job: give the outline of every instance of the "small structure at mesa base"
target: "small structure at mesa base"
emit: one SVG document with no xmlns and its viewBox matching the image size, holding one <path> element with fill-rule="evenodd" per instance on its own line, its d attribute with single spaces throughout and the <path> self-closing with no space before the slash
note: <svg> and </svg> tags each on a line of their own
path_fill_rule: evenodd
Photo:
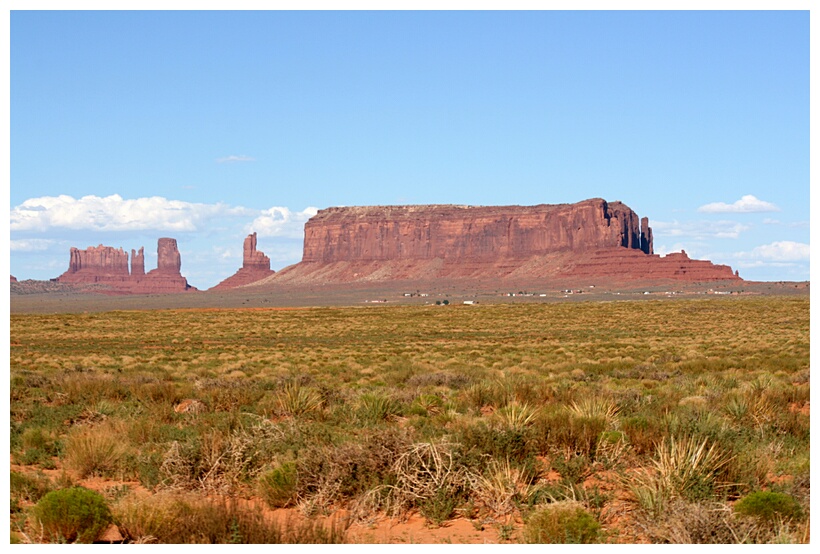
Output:
<svg viewBox="0 0 820 554">
<path fill-rule="evenodd" d="M 255 232 L 246 237 L 243 244 L 243 265 L 235 274 L 208 290 L 223 290 L 230 289 L 247 285 L 268 277 L 275 273 L 270 267 L 270 259 L 262 252 L 257 250 L 257 233 Z"/>
<path fill-rule="evenodd" d="M 129 272 L 128 255 L 122 248 L 100 245 L 85 249 L 71 248 L 69 269 L 54 280 L 58 282 L 76 284 L 106 284 L 111 292 L 124 294 L 173 293 L 195 290 L 181 274 L 181 256 L 179 252 L 176 239 L 170 238 L 159 238 L 157 252 L 158 267 L 146 274 L 144 268 L 144 247 L 137 252 L 132 249 L 131 267 Z"/>
</svg>

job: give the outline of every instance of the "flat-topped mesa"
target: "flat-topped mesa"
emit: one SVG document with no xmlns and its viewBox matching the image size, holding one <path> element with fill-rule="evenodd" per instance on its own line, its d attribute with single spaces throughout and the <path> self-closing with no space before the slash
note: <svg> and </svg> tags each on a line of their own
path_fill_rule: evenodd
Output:
<svg viewBox="0 0 820 554">
<path fill-rule="evenodd" d="M 716 266 L 707 261 L 691 260 L 683 254 L 662 257 L 654 255 L 653 233 L 647 217 L 641 218 L 625 204 L 596 198 L 574 204 L 482 207 L 451 205 L 351 207 L 322 209 L 306 223 L 303 257 L 301 262 L 280 271 L 272 278 L 258 284 L 274 283 L 302 285 L 399 280 L 484 279 L 532 280 L 600 277 L 613 282 L 626 279 L 631 281 L 666 280 L 714 281 L 740 278 L 727 266 Z"/>
<path fill-rule="evenodd" d="M 180 273 L 181 259 L 175 239 L 161 238 L 158 242 L 158 268 L 146 274 L 144 268 L 144 248 L 140 248 L 138 252 L 131 249 L 131 271 L 129 272 L 128 255 L 124 250 L 102 245 L 81 250 L 74 247 L 70 248 L 70 260 L 69 269 L 55 280 L 59 282 L 83 284 L 96 283 L 108 285 L 110 291 L 123 294 L 160 293 L 182 292 L 193 289 Z"/>
<path fill-rule="evenodd" d="M 555 252 L 620 247 L 641 249 L 641 223 L 636 213 L 620 202 L 607 202 L 602 199 L 593 199 L 574 204 L 524 206 L 479 207 L 448 205 L 333 208 L 321 210 L 306 223 L 303 262 L 335 262 L 442 259 L 448 261 L 460 259 L 481 260 L 496 260 L 502 258 L 523 258 Z M 649 252 L 652 248 L 651 243 L 643 247 Z"/>
<path fill-rule="evenodd" d="M 243 244 L 243 266 L 232 276 L 224 280 L 209 290 L 234 288 L 252 283 L 271 276 L 275 273 L 270 267 L 270 259 L 262 252 L 257 250 L 257 233 L 255 232 L 246 237 Z"/>
</svg>

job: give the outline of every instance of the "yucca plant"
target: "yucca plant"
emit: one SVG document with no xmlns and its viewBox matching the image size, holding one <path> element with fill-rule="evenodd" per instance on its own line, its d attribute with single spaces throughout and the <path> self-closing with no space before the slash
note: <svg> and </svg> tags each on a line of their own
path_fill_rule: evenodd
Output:
<svg viewBox="0 0 820 554">
<path fill-rule="evenodd" d="M 391 416 L 396 415 L 400 413 L 400 407 L 397 401 L 388 396 L 371 393 L 365 393 L 359 399 L 359 416 L 366 421 L 373 422 L 378 422 L 386 419 Z"/>
<path fill-rule="evenodd" d="M 437 395 L 424 393 L 418 396 L 415 401 L 415 405 L 422 409 L 427 415 L 433 416 L 442 413 L 444 401 Z"/>
<path fill-rule="evenodd" d="M 658 484 L 670 497 L 681 496 L 695 500 L 708 497 L 720 483 L 720 474 L 734 458 L 725 452 L 715 443 L 709 444 L 708 438 L 701 440 L 692 436 L 678 438 L 671 436 L 668 441 L 665 436 L 657 446 L 654 467 L 657 473 Z"/>
<path fill-rule="evenodd" d="M 283 415 L 294 416 L 298 416 L 317 411 L 321 408 L 323 403 L 321 396 L 317 391 L 301 386 L 296 383 L 290 383 L 284 387 L 277 396 L 277 405 L 279 410 Z"/>
<path fill-rule="evenodd" d="M 587 418 L 598 418 L 603 419 L 606 423 L 607 427 L 614 427 L 617 422 L 617 416 L 620 410 L 619 406 L 613 401 L 607 398 L 595 397 L 588 397 L 577 401 L 573 400 L 569 405 L 569 409 L 571 413 L 577 416 Z"/>
<path fill-rule="evenodd" d="M 494 415 L 505 427 L 517 431 L 521 431 L 533 423 L 539 411 L 525 403 L 521 404 L 516 401 L 513 401 L 496 411 Z"/>
<path fill-rule="evenodd" d="M 750 410 L 750 404 L 747 398 L 743 396 L 732 396 L 725 405 L 724 409 L 730 418 L 736 423 L 742 423 L 746 417 Z"/>
<path fill-rule="evenodd" d="M 537 476 L 532 470 L 511 465 L 509 459 L 502 462 L 494 460 L 485 474 L 469 473 L 468 478 L 471 489 L 471 496 L 486 507 L 494 514 L 498 516 L 509 516 L 520 504 L 527 504 L 535 491 L 534 484 Z"/>
</svg>

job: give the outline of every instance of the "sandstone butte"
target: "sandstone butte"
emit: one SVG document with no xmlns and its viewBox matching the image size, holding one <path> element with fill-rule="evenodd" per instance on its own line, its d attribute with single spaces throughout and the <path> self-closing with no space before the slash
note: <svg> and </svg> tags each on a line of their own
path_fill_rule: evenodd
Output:
<svg viewBox="0 0 820 554">
<path fill-rule="evenodd" d="M 303 260 L 255 284 L 311 284 L 443 279 L 530 279 L 602 277 L 614 282 L 742 280 L 729 266 L 689 258 L 683 251 L 661 257 L 654 254 L 652 231 L 647 217 L 641 218 L 623 203 L 592 199 L 573 204 L 481 207 L 449 205 L 338 207 L 321 210 L 305 224 Z"/>
<path fill-rule="evenodd" d="M 262 252 L 257 250 L 257 234 L 254 232 L 246 237 L 243 246 L 243 265 L 235 274 L 208 290 L 221 290 L 239 287 L 267 278 L 276 273 L 270 267 L 270 259 Z"/>
<path fill-rule="evenodd" d="M 157 268 L 146 273 L 144 266 L 144 248 L 137 251 L 131 250 L 131 266 L 129 272 L 128 255 L 122 248 L 116 249 L 112 247 L 100 245 L 82 250 L 74 247 L 70 248 L 70 260 L 68 270 L 54 280 L 61 283 L 80 284 L 102 284 L 108 286 L 111 291 L 125 294 L 171 293 L 195 290 L 180 273 L 181 259 L 176 240 L 172 238 L 159 238 L 157 250 Z"/>
</svg>

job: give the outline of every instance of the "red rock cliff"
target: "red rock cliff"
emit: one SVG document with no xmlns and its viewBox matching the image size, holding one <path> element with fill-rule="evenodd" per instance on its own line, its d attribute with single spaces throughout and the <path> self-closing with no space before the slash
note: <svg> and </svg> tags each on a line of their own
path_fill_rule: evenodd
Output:
<svg viewBox="0 0 820 554">
<path fill-rule="evenodd" d="M 641 230 L 638 215 L 620 202 L 609 203 L 600 198 L 574 204 L 523 206 L 482 207 L 436 205 L 426 206 L 391 206 L 336 208 L 321 210 L 306 223 L 303 262 L 374 261 L 382 260 L 478 259 L 521 258 L 568 250 L 576 251 L 614 247 L 641 249 Z"/>
<path fill-rule="evenodd" d="M 707 261 L 691 260 L 685 255 L 656 256 L 648 217 L 641 218 L 623 203 L 592 199 L 573 204 L 524 206 L 479 207 L 445 205 L 352 207 L 321 210 L 306 223 L 303 260 L 262 282 L 311 284 L 371 281 L 478 278 L 483 279 L 532 279 L 599 276 L 617 280 L 712 280 L 739 279 L 728 266 L 716 266 Z"/>
</svg>

